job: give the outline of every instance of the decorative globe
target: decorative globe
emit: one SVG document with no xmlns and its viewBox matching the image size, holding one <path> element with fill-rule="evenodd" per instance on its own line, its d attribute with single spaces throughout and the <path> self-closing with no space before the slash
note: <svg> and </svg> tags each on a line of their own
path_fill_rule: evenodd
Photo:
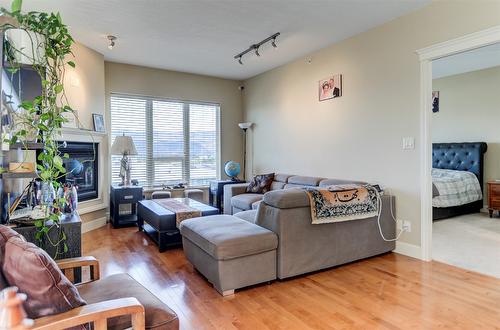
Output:
<svg viewBox="0 0 500 330">
<path fill-rule="evenodd" d="M 80 175 L 82 172 L 84 168 L 83 164 L 79 161 L 75 159 L 72 159 L 66 162 L 66 169 L 68 173 L 72 173 L 75 176 Z"/>
<path fill-rule="evenodd" d="M 239 162 L 231 161 L 226 162 L 226 163 L 224 168 L 226 175 L 232 178 L 235 178 L 240 174 L 241 170 Z"/>
</svg>

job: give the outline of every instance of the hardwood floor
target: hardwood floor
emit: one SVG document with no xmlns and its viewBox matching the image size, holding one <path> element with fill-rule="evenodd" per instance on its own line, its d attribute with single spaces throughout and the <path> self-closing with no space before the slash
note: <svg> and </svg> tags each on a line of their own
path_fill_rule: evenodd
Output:
<svg viewBox="0 0 500 330">
<path fill-rule="evenodd" d="M 159 253 L 156 245 L 135 228 L 115 229 L 105 227 L 83 234 L 83 254 L 95 256 L 100 260 L 102 276 L 126 272 L 166 302 L 179 316 L 181 329 L 416 329 L 450 328 L 455 329 L 500 329 L 500 280 L 436 262 L 428 263 L 393 253 L 284 281 L 279 281 L 236 291 L 235 296 L 221 297 L 201 275 L 197 273 L 185 258 L 181 248 Z"/>
</svg>

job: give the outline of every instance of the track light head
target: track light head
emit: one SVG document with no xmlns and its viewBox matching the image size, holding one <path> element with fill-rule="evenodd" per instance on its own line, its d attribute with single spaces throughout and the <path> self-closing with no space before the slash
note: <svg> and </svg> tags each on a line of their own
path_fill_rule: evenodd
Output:
<svg viewBox="0 0 500 330">
<path fill-rule="evenodd" d="M 277 38 L 273 38 L 271 42 L 271 45 L 275 48 L 277 48 L 276 39 Z"/>
<path fill-rule="evenodd" d="M 259 48 L 260 47 L 256 46 L 254 47 L 256 56 L 261 56 L 259 52 Z"/>
<path fill-rule="evenodd" d="M 242 65 L 243 65 L 242 58 L 242 57 L 241 55 L 238 59 L 239 64 Z"/>
<path fill-rule="evenodd" d="M 117 39 L 116 37 L 112 35 L 108 35 L 107 38 L 109 42 L 108 49 L 112 50 L 115 45 L 115 40 Z"/>
</svg>

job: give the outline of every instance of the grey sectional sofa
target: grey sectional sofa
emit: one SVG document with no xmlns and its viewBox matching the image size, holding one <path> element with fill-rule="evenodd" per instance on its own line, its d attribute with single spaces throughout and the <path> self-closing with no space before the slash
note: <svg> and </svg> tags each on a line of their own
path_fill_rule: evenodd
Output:
<svg viewBox="0 0 500 330">
<path fill-rule="evenodd" d="M 284 175 L 276 175 L 272 190 L 263 195 L 242 193 L 247 186 L 238 184 L 225 186 L 225 203 L 232 206 L 224 209 L 237 213 L 233 215 L 222 215 L 186 220 L 181 223 L 181 230 L 185 253 L 188 259 L 214 286 L 223 295 L 232 294 L 235 289 L 272 280 L 276 278 L 283 279 L 335 266 L 392 251 L 395 247 L 395 242 L 386 242 L 380 235 L 376 217 L 342 222 L 316 225 L 312 225 L 310 202 L 306 192 L 301 189 L 289 189 L 304 186 L 326 186 L 351 182 L 353 181 Z M 391 215 L 391 206 L 394 215 L 395 207 L 394 196 L 382 195 L 381 229 L 386 237 L 394 237 L 396 232 L 396 224 Z M 260 202 L 258 209 L 252 209 L 252 204 Z"/>
<path fill-rule="evenodd" d="M 241 184 L 232 184 L 224 186 L 224 214 L 234 214 L 243 211 L 254 209 L 256 209 L 262 200 L 264 195 L 263 194 L 249 193 L 245 193 L 248 183 Z M 325 187 L 336 184 L 357 183 L 365 183 L 358 181 L 353 181 L 337 179 L 329 179 L 318 177 L 316 177 L 282 174 L 275 174 L 274 180 L 271 186 L 271 191 L 294 188 L 309 187 Z"/>
</svg>

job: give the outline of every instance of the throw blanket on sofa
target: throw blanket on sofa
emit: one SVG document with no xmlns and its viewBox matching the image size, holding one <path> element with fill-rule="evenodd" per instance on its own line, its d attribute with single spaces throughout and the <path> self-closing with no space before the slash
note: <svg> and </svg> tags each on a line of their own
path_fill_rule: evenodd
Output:
<svg viewBox="0 0 500 330">
<path fill-rule="evenodd" d="M 370 185 L 360 185 L 351 184 L 347 185 L 335 185 L 324 188 L 304 188 L 310 200 L 311 210 L 312 224 L 321 224 L 348 221 L 373 217 L 378 215 L 378 191 Z"/>
<path fill-rule="evenodd" d="M 175 199 L 165 198 L 167 199 L 155 199 L 154 201 L 163 207 L 173 212 L 176 216 L 176 225 L 178 228 L 181 222 L 188 219 L 202 216 L 202 212 L 199 210 L 189 206 L 187 204 Z"/>
</svg>

